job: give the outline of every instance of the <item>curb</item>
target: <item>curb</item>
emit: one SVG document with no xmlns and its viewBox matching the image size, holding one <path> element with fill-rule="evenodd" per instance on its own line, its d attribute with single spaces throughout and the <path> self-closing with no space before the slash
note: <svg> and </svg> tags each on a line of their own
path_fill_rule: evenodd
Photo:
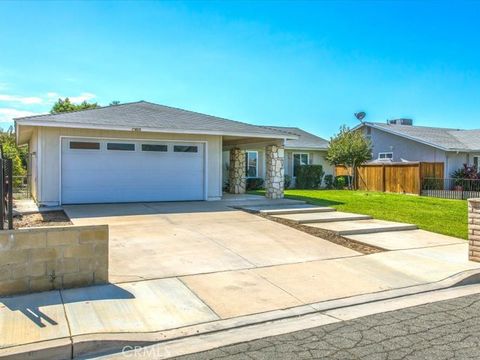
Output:
<svg viewBox="0 0 480 360">
<path fill-rule="evenodd" d="M 291 333 L 364 317 L 433 303 L 468 296 L 480 294 L 480 284 L 474 284 L 421 293 L 392 299 L 350 306 L 322 312 L 318 312 L 301 316 L 247 326 L 242 328 L 233 328 L 228 330 L 168 341 L 145 347 L 127 347 L 121 352 L 98 357 L 95 359 L 112 360 L 123 360 L 129 358 L 151 360 L 169 359 L 174 357 L 199 353 L 233 345 L 244 344 L 248 342 Z"/>
<path fill-rule="evenodd" d="M 360 305 L 365 305 L 381 301 L 397 299 L 408 296 L 480 283 L 480 269 L 473 269 L 461 272 L 436 282 L 354 296 L 350 297 L 324 301 L 281 310 L 272 311 L 194 325 L 162 331 L 129 333 L 102 333 L 78 335 L 68 338 L 56 339 L 0 349 L 0 359 L 58 359 L 85 358 L 121 352 L 125 346 L 132 347 L 147 346 L 170 341 L 190 338 L 200 335 L 205 335 L 283 320 L 298 318 L 302 316 L 309 315 Z"/>
</svg>

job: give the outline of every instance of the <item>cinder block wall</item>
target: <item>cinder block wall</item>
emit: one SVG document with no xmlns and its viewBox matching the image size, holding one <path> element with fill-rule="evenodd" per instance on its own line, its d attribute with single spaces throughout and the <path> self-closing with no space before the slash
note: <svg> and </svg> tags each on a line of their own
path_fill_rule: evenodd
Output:
<svg viewBox="0 0 480 360">
<path fill-rule="evenodd" d="M 0 296 L 14 294 L 84 286 L 108 282 L 108 225 L 95 225 L 93 226 L 73 226 L 23 229 L 17 230 L 0 231 Z"/>
<path fill-rule="evenodd" d="M 468 220 L 468 225 L 469 247 L 469 260 L 473 261 L 480 262 L 480 199 L 468 199 L 468 213 L 469 211 Z"/>
</svg>

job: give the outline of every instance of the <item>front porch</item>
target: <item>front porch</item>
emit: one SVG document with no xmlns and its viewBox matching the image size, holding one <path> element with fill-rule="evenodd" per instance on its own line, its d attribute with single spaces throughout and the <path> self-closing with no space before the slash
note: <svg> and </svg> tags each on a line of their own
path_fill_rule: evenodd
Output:
<svg viewBox="0 0 480 360">
<path fill-rule="evenodd" d="M 269 199 L 280 199 L 284 197 L 285 154 L 284 145 L 284 140 L 274 139 L 255 139 L 243 138 L 243 139 L 224 137 L 223 142 L 223 153 L 225 158 L 222 161 L 224 190 L 227 194 L 236 195 L 241 195 L 246 193 L 247 187 L 247 174 L 250 166 L 256 166 L 257 172 L 260 165 L 264 170 L 265 177 L 264 181 L 265 193 L 265 197 Z M 246 150 L 253 148 L 262 149 L 264 154 L 261 164 L 258 158 L 251 160 L 247 164 Z"/>
</svg>

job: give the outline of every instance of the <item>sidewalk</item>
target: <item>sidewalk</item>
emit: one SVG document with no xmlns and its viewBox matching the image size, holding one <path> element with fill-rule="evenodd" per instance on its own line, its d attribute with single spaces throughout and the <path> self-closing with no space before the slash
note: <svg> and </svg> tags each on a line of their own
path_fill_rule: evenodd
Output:
<svg viewBox="0 0 480 360">
<path fill-rule="evenodd" d="M 121 348 L 123 343 L 148 344 L 193 333 L 207 332 L 219 327 L 236 326 L 244 321 L 251 323 L 269 318 L 280 318 L 289 314 L 313 312 L 322 308 L 330 301 L 337 299 L 345 301 L 365 301 L 369 296 L 391 296 L 392 291 L 408 292 L 419 291 L 426 286 L 430 289 L 448 287 L 480 270 L 480 264 L 467 261 L 467 242 L 458 244 L 433 246 L 425 248 L 390 251 L 367 255 L 241 270 L 107 285 L 33 294 L 0 299 L 0 356 L 48 348 L 48 359 L 69 357 L 73 347 L 74 353 L 78 355 Z"/>
</svg>

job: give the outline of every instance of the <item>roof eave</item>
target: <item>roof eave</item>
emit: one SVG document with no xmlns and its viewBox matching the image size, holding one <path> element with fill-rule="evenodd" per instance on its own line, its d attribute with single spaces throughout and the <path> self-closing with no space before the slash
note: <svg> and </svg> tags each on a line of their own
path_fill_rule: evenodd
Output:
<svg viewBox="0 0 480 360">
<path fill-rule="evenodd" d="M 303 146 L 289 146 L 285 145 L 285 149 L 292 150 L 312 151 L 327 151 L 328 149 L 328 147 L 321 147 Z"/>
<path fill-rule="evenodd" d="M 33 120 L 23 119 L 17 119 L 15 122 L 17 126 L 26 126 L 49 127 L 60 127 L 67 128 L 88 129 L 107 130 L 130 131 L 139 131 L 137 129 L 142 132 L 174 133 L 181 134 L 217 135 L 220 136 L 235 136 L 259 138 L 286 139 L 287 140 L 297 140 L 299 137 L 295 135 L 281 132 L 277 134 L 265 133 L 233 132 L 197 130 L 187 129 L 164 129 L 144 127 L 114 126 L 95 124 L 67 123 L 45 121 L 41 122 Z"/>
<path fill-rule="evenodd" d="M 451 152 L 457 152 L 455 153 L 464 152 L 468 153 L 473 152 L 480 152 L 480 149 L 472 149 L 460 148 L 458 149 L 454 148 L 450 148 L 446 151 Z"/>
</svg>

